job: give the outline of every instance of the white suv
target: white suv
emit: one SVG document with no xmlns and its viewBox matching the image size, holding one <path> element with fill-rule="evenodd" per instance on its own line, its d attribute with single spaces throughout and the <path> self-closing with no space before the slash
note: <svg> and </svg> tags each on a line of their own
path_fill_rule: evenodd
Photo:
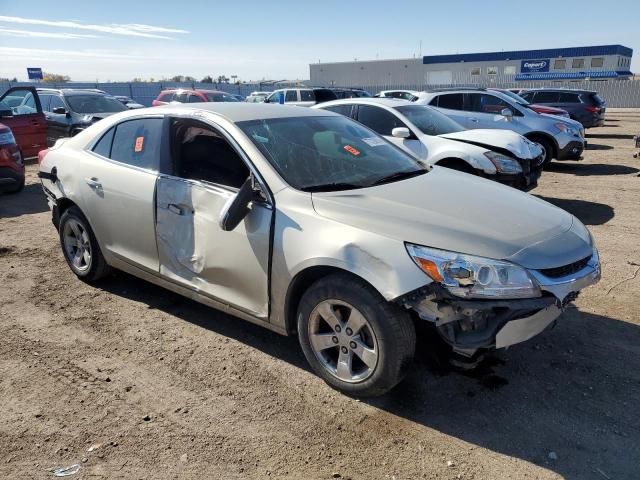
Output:
<svg viewBox="0 0 640 480">
<path fill-rule="evenodd" d="M 338 99 L 337 95 L 332 90 L 325 88 L 289 88 L 276 90 L 265 99 L 265 103 L 283 104 L 309 107 L 315 105 L 315 104 Z"/>
<path fill-rule="evenodd" d="M 545 163 L 548 164 L 552 159 L 563 160 L 580 160 L 585 146 L 584 130 L 578 122 L 552 115 L 540 114 L 500 92 L 483 89 L 447 89 L 422 92 L 416 103 L 434 106 L 466 128 L 471 129 L 501 129 L 512 130 L 541 145 L 545 151 Z"/>
</svg>

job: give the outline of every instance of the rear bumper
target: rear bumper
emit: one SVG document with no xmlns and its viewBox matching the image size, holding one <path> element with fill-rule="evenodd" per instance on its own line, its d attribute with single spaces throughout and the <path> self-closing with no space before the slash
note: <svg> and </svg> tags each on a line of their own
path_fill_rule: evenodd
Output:
<svg viewBox="0 0 640 480">
<path fill-rule="evenodd" d="M 16 169 L 4 166 L 0 166 L 0 191 L 11 191 L 16 189 L 23 183 L 25 179 L 24 168 L 20 169 Z"/>
</svg>

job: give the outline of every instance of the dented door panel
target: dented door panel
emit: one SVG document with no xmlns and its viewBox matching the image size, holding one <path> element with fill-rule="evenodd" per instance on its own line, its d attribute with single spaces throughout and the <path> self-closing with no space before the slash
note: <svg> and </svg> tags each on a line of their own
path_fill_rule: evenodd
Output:
<svg viewBox="0 0 640 480">
<path fill-rule="evenodd" d="M 252 203 L 250 212 L 235 230 L 228 232 L 222 231 L 218 224 L 220 212 L 225 204 L 234 194 L 231 190 L 217 186 L 166 176 L 158 179 L 156 209 L 156 227 L 161 275 L 266 320 L 268 316 L 268 288 L 269 244 L 272 209 L 267 205 Z"/>
</svg>

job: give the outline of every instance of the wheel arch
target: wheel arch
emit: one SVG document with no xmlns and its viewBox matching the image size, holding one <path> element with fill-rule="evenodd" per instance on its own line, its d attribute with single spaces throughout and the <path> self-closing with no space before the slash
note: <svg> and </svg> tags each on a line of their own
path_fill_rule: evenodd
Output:
<svg viewBox="0 0 640 480">
<path fill-rule="evenodd" d="M 556 158 L 558 153 L 559 147 L 557 142 L 555 138 L 551 135 L 547 133 L 538 131 L 533 131 L 523 135 L 528 139 L 535 142 L 537 138 L 541 138 L 551 143 L 553 148 L 552 157 Z"/>
<path fill-rule="evenodd" d="M 285 321 L 285 327 L 288 334 L 293 334 L 296 330 L 296 317 L 301 298 L 305 291 L 315 282 L 330 275 L 338 273 L 349 275 L 362 281 L 369 285 L 382 297 L 383 297 L 379 290 L 366 279 L 356 273 L 340 267 L 325 265 L 318 265 L 314 266 L 310 266 L 297 273 L 289 284 L 285 299 L 285 307 L 284 311 Z"/>
<path fill-rule="evenodd" d="M 477 174 L 477 171 L 469 162 L 462 158 L 458 157 L 445 157 L 434 162 L 434 165 L 436 165 L 472 174 Z"/>
</svg>

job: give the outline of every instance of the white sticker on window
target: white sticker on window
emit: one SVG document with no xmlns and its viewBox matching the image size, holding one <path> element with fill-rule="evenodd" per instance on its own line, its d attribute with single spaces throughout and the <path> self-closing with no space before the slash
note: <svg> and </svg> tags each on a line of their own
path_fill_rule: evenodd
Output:
<svg viewBox="0 0 640 480">
<path fill-rule="evenodd" d="M 382 138 L 378 137 L 369 137 L 361 139 L 366 143 L 366 144 L 372 147 L 381 146 L 386 144 L 386 143 Z"/>
</svg>

